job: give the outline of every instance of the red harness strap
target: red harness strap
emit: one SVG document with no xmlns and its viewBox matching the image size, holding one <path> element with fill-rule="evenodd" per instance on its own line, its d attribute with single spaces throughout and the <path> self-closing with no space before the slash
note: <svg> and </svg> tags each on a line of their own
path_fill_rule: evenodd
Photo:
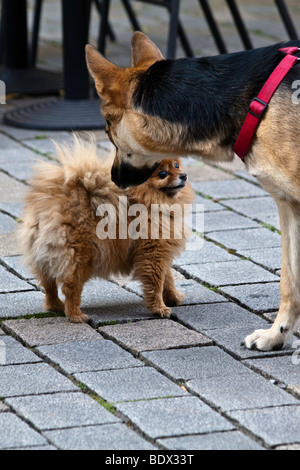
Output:
<svg viewBox="0 0 300 470">
<path fill-rule="evenodd" d="M 292 55 L 300 50 L 296 46 L 278 49 L 286 54 L 267 80 L 257 97 L 254 98 L 250 104 L 247 116 L 241 129 L 237 139 L 233 148 L 234 151 L 239 157 L 243 161 L 248 151 L 257 127 L 262 116 L 270 100 L 283 79 L 295 64 L 297 62 L 298 58 Z"/>
</svg>

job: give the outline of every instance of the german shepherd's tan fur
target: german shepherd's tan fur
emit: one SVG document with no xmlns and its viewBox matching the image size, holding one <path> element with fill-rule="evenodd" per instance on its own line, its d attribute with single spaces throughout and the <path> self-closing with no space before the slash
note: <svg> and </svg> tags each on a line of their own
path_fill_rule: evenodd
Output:
<svg viewBox="0 0 300 470">
<path fill-rule="evenodd" d="M 132 67 L 122 69 L 111 63 L 90 46 L 86 48 L 88 67 L 102 101 L 102 112 L 107 121 L 107 133 L 116 147 L 116 155 L 112 170 L 112 178 L 121 187 L 142 183 L 150 175 L 159 160 L 168 157 L 195 155 L 216 161 L 233 160 L 233 145 L 247 113 L 248 106 L 281 58 L 278 50 L 282 45 L 234 54 L 198 60 L 197 66 L 203 65 L 203 77 L 209 68 L 210 81 L 222 74 L 224 66 L 231 61 L 235 67 L 221 87 L 215 89 L 215 94 L 201 91 L 212 116 L 215 101 L 224 95 L 232 105 L 232 109 L 221 110 L 215 121 L 215 128 L 202 136 L 188 139 L 191 128 L 178 110 L 168 119 L 163 111 L 155 113 L 155 107 L 161 99 L 169 107 L 171 103 L 154 89 L 150 96 L 142 88 L 154 73 L 154 69 L 176 67 L 176 61 L 165 61 L 160 51 L 144 34 L 137 32 L 132 37 Z M 244 345 L 252 349 L 266 350 L 281 349 L 292 333 L 300 313 L 300 153 L 299 110 L 291 101 L 291 81 L 300 78 L 299 70 L 296 65 L 275 93 L 263 117 L 245 161 L 248 171 L 256 176 L 264 188 L 271 193 L 279 209 L 283 249 L 281 277 L 281 302 L 277 318 L 270 329 L 256 331 L 245 338 Z M 177 92 L 172 98 L 176 109 L 176 99 L 181 100 L 181 83 L 195 66 L 194 58 L 180 61 L 182 70 Z M 165 83 L 166 94 L 173 75 L 171 71 Z M 193 103 L 187 96 L 186 115 Z M 229 93 L 235 94 L 231 102 Z M 202 115 L 202 125 L 206 121 Z M 137 89 L 141 96 L 137 98 Z M 270 63 L 266 65 L 270 55 Z M 159 84 L 163 84 L 163 76 Z M 191 130 L 197 133 L 195 127 Z"/>
</svg>

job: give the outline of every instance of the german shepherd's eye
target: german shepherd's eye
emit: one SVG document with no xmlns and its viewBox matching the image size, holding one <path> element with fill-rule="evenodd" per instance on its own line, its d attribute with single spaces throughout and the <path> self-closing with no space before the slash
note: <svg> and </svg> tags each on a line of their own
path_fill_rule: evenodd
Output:
<svg viewBox="0 0 300 470">
<path fill-rule="evenodd" d="M 127 154 L 127 157 L 131 157 L 132 155 L 129 151 Z"/>
<path fill-rule="evenodd" d="M 175 168 L 179 168 L 179 165 L 176 161 L 174 164 Z"/>
<path fill-rule="evenodd" d="M 162 170 L 164 171 L 160 171 L 158 174 L 159 178 L 163 179 L 167 177 L 168 173 L 169 172 Z"/>
</svg>

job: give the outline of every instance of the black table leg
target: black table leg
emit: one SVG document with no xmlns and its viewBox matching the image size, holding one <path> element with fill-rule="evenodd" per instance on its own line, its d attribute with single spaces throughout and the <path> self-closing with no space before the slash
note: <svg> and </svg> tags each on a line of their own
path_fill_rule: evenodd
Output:
<svg viewBox="0 0 300 470">
<path fill-rule="evenodd" d="M 3 47 L 2 54 L 4 66 L 0 70 L 0 80 L 5 81 L 7 94 L 13 93 L 26 94 L 39 94 L 56 93 L 62 88 L 63 84 L 61 74 L 50 72 L 29 67 L 28 58 L 27 16 L 26 4 L 26 0 L 2 0 L 1 37 L 3 41 Z"/>
<path fill-rule="evenodd" d="M 32 129 L 47 130 L 80 130 L 101 129 L 105 127 L 105 121 L 99 111 L 100 100 L 90 98 L 90 80 L 85 60 L 85 46 L 88 41 L 88 29 L 91 0 L 62 0 L 63 22 L 63 38 L 64 46 L 63 50 L 64 64 L 65 92 L 64 98 L 56 98 L 37 100 L 31 105 L 17 108 L 4 114 L 4 122 L 13 126 Z"/>
</svg>

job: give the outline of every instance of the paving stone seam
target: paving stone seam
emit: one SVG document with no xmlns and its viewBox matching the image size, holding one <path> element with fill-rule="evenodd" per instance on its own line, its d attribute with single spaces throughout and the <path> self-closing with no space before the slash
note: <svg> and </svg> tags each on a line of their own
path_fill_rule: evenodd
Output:
<svg viewBox="0 0 300 470">
<path fill-rule="evenodd" d="M 224 201 L 222 201 L 218 203 L 220 204 L 220 205 L 230 212 L 232 212 L 238 215 L 240 215 L 252 221 L 256 222 L 260 224 L 262 228 L 265 228 L 280 235 L 281 235 L 281 232 L 275 227 L 271 225 L 273 224 L 269 224 L 260 219 L 253 217 L 248 217 L 250 216 L 244 214 L 236 209 L 226 205 Z M 242 198 L 244 199 L 248 199 L 248 197 L 246 198 Z M 261 196 L 259 197 L 263 197 L 265 196 Z M 247 228 L 251 228 L 253 227 L 249 227 Z"/>
<path fill-rule="evenodd" d="M 140 357 L 140 354 L 147 351 L 134 352 L 130 348 L 130 346 L 127 346 L 122 340 L 118 339 L 117 339 L 108 332 L 104 331 L 102 331 L 98 333 L 105 338 L 110 340 L 132 354 L 135 357 L 144 362 L 144 358 Z M 161 349 L 163 350 L 178 349 L 186 349 L 190 348 L 195 347 L 195 344 L 189 344 L 191 345 L 176 346 L 172 346 L 165 348 Z M 181 324 L 181 321 L 180 321 L 175 317 L 171 314 L 171 315 L 170 319 L 175 322 Z M 186 328 L 192 331 L 199 333 L 193 328 L 189 325 L 184 325 Z M 213 345 L 211 344 L 207 344 L 207 343 L 202 345 L 200 344 L 199 343 L 198 347 L 204 347 Z M 137 320 L 133 323 L 136 323 L 140 321 L 145 321 L 143 320 Z M 158 318 L 154 318 L 148 320 L 152 321 Z M 200 334 L 202 334 L 206 336 L 205 332 Z M 213 343 L 213 340 L 210 341 Z"/>
<path fill-rule="evenodd" d="M 7 413 L 11 413 L 18 417 L 20 419 L 25 423 L 32 429 L 36 432 L 41 435 L 47 440 L 47 444 L 44 444 L 44 446 L 51 444 L 52 444 L 47 437 L 43 435 L 41 430 L 35 426 L 33 422 L 29 420 L 22 415 L 17 412 L 11 405 L 5 404 L 10 408 L 4 412 Z M 26 446 L 22 446 L 23 448 L 28 447 Z"/>
<path fill-rule="evenodd" d="M 180 266 L 177 265 L 175 269 L 181 274 L 185 276 L 186 279 L 190 279 L 194 280 L 207 288 L 212 290 L 220 295 L 233 302 L 248 310 L 252 313 L 257 313 L 248 306 L 244 304 L 239 300 L 232 297 L 227 293 L 222 291 L 223 287 L 227 288 L 233 286 L 243 286 L 251 284 L 252 285 L 270 284 L 274 284 L 279 283 L 279 279 L 276 281 L 265 281 L 246 283 L 228 285 L 222 286 L 218 286 L 212 285 L 208 282 L 190 273 Z M 270 311 L 274 311 L 274 306 Z M 269 312 L 269 310 L 264 310 L 264 312 Z M 226 261 L 223 262 L 226 263 Z"/>
<path fill-rule="evenodd" d="M 119 411 L 110 403 L 100 396 L 93 390 L 85 384 L 80 382 L 71 374 L 66 373 L 61 367 L 50 360 L 46 360 L 49 358 L 43 358 L 44 362 L 48 364 L 71 381 L 71 382 L 78 387 L 78 390 L 74 390 L 73 393 L 84 393 L 97 402 L 99 406 L 101 406 L 111 412 L 109 408 L 102 404 L 109 405 L 109 407 L 114 409 L 114 416 L 119 417 Z M 6 399 L 11 397 L 5 397 L 4 401 L 3 403 L 10 408 L 4 412 L 12 412 L 15 414 L 37 432 L 47 439 L 48 443 L 53 444 L 43 433 L 40 429 L 35 427 L 31 421 L 26 419 L 23 415 L 18 413 L 14 410 L 12 406 L 6 403 Z M 62 395 L 66 391 L 55 391 L 53 392 L 43 392 L 43 395 L 52 395 L 61 393 Z M 149 436 L 145 435 L 141 437 L 143 437 L 154 445 L 154 441 L 151 440 Z M 33 348 L 32 350 L 39 358 L 40 354 Z M 131 427 L 129 423 L 124 422 L 123 418 L 121 417 L 123 423 L 129 427 Z M 35 394 L 27 395 L 25 396 L 37 396 L 41 394 L 39 393 Z M 21 397 L 25 395 L 14 395 L 14 397 Z M 85 427 L 83 426 L 71 426 L 74 427 Z M 101 400 L 102 403 L 98 402 Z"/>
<path fill-rule="evenodd" d="M 222 295 L 230 301 L 235 303 L 243 308 L 260 317 L 265 313 L 269 313 L 274 312 L 274 307 L 267 309 L 266 308 L 262 311 L 258 312 L 253 309 L 248 305 L 243 303 L 242 301 L 223 291 L 222 290 L 222 286 L 220 287 L 219 288 L 218 293 Z M 278 289 L 280 289 L 280 283 L 276 281 L 271 281 L 266 283 L 267 284 L 278 284 Z M 272 322 L 267 318 L 265 318 L 270 324 L 274 323 Z M 227 288 L 229 287 L 233 287 L 228 285 L 229 286 L 223 286 Z M 258 285 L 262 284 L 266 284 L 264 283 L 258 283 Z M 243 284 L 244 286 L 248 284 Z M 256 284 L 252 284 L 250 285 L 254 285 Z"/>
<path fill-rule="evenodd" d="M 42 152 L 37 148 L 35 148 L 27 144 L 26 141 L 17 139 L 17 138 L 1 129 L 0 131 L 0 135 L 1 133 L 14 142 L 20 145 L 30 151 L 35 155 L 38 155 L 43 157 L 49 159 L 49 161 L 55 161 L 55 159 L 51 158 L 46 152 Z"/>
<path fill-rule="evenodd" d="M 300 397 L 298 393 L 293 390 L 289 384 L 283 381 L 279 380 L 273 375 L 264 370 L 257 367 L 254 363 L 248 362 L 252 358 L 246 358 L 242 360 L 241 361 L 241 362 L 253 371 L 267 380 L 268 380 L 279 388 L 286 391 L 286 392 L 290 394 L 294 397 L 299 400 L 299 406 L 300 404 Z M 271 356 L 266 355 L 262 356 L 259 356 L 255 357 L 255 361 L 257 359 L 264 359 L 278 357 L 279 355 L 277 356 Z M 287 352 L 286 354 L 280 354 L 281 357 L 282 356 L 290 356 L 290 353 Z"/>
<path fill-rule="evenodd" d="M 207 160 L 206 162 L 205 160 L 205 164 L 220 171 L 220 172 L 224 172 L 230 175 L 234 176 L 235 180 L 236 179 L 242 180 L 253 185 L 254 186 L 261 188 L 261 186 L 259 182 L 253 181 L 246 178 L 240 175 L 237 175 L 235 170 L 233 170 L 226 168 L 222 168 L 217 164 L 216 164 L 211 161 Z"/>
<path fill-rule="evenodd" d="M 81 382 L 77 379 L 71 374 L 67 373 L 63 368 L 45 356 L 39 351 L 34 348 L 30 348 L 35 354 L 52 367 L 67 378 L 78 387 L 78 391 L 74 391 L 74 393 L 85 393 L 97 402 L 99 406 L 103 406 L 106 409 L 111 412 L 108 408 L 99 402 L 100 399 L 102 403 L 111 406 L 114 410 L 114 416 L 120 417 L 123 421 L 123 417 L 119 416 L 120 412 L 115 408 L 114 404 L 109 403 L 104 398 L 100 396 L 92 389 L 84 383 Z M 66 393 L 63 391 L 55 391 L 57 392 L 42 393 L 50 395 L 57 393 Z M 145 435 L 141 437 L 147 437 L 147 440 L 153 444 L 155 443 L 149 436 Z M 161 398 L 151 398 L 154 399 L 162 399 L 166 397 Z M 134 367 L 129 368 L 138 368 L 138 366 Z M 123 423 L 127 425 L 126 421 Z M 137 399 L 133 401 L 138 401 Z M 131 426 L 128 424 L 129 428 Z M 42 433 L 40 430 L 38 432 Z M 144 399 L 144 401 L 148 399 Z"/>
<path fill-rule="evenodd" d="M 238 251 L 238 249 L 227 248 L 226 246 L 209 238 L 209 236 L 204 236 L 204 239 L 209 242 L 213 243 L 220 248 L 224 249 L 227 252 L 241 260 L 247 260 L 255 265 L 256 265 L 273 274 L 277 275 L 280 280 L 280 273 L 277 273 L 278 269 L 273 269 L 263 264 L 256 261 L 255 261 L 248 256 Z M 225 263 L 229 261 L 229 260 L 225 261 L 225 260 L 221 263 Z M 243 230 L 247 230 L 245 229 L 240 229 Z"/>
<path fill-rule="evenodd" d="M 0 257 L 0 266 L 1 266 L 6 269 L 5 270 L 34 287 L 35 288 L 31 290 L 40 290 L 36 284 L 31 281 L 33 281 L 32 279 L 30 280 L 24 277 L 16 270 L 12 267 L 8 265 L 4 260 L 3 262 L 3 258 Z M 19 292 L 23 292 L 21 291 L 16 291 Z M 9 291 L 6 291 L 3 293 L 7 292 Z M 12 292 L 11 290 L 10 293 Z"/>
</svg>

